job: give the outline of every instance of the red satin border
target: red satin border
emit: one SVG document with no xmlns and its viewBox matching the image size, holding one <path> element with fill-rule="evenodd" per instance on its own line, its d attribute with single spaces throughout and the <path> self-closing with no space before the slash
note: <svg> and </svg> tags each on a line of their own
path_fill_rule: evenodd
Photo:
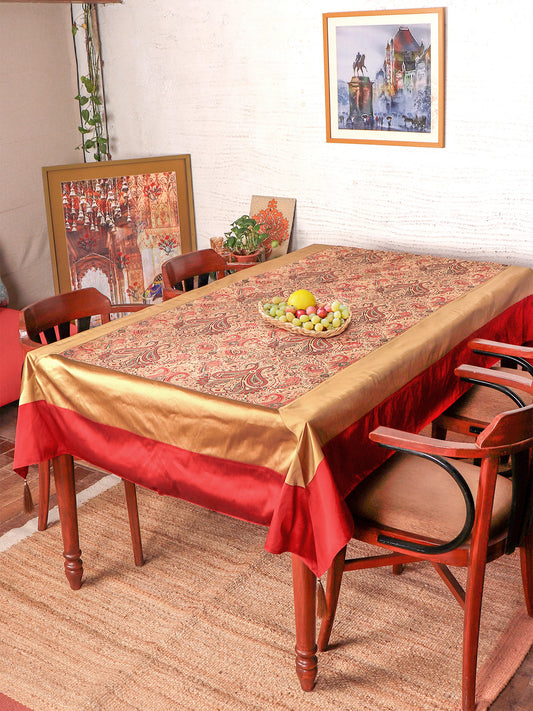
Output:
<svg viewBox="0 0 533 711">
<path fill-rule="evenodd" d="M 137 435 L 122 429 L 96 423 L 72 411 L 54 406 L 42 401 L 22 405 L 19 409 L 14 464 L 14 468 L 22 477 L 27 474 L 27 463 L 47 460 L 62 454 L 69 454 L 135 483 L 163 494 L 186 500 L 212 510 L 260 525 L 269 525 L 280 495 L 283 479 L 280 474 L 268 468 L 200 454 Z M 35 438 L 31 433 L 44 431 L 47 436 Z"/>
</svg>

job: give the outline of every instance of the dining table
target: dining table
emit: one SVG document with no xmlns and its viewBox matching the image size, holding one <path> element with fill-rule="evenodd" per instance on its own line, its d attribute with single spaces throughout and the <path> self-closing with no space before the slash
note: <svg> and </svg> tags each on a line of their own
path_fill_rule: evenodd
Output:
<svg viewBox="0 0 533 711">
<path fill-rule="evenodd" d="M 454 368 L 462 362 L 490 364 L 486 356 L 472 354 L 467 343 L 474 337 L 518 343 L 533 339 L 533 271 L 526 267 L 440 256 L 332 245 L 314 244 L 225 277 L 161 303 L 26 354 L 17 422 L 14 468 L 23 478 L 32 464 L 53 459 L 67 578 L 72 589 L 79 589 L 83 575 L 74 490 L 73 456 L 143 487 L 267 528 L 264 548 L 273 554 L 291 553 L 294 595 L 296 672 L 302 689 L 312 690 L 317 675 L 316 620 L 316 583 L 351 537 L 354 524 L 344 499 L 391 454 L 370 441 L 367 434 L 379 424 L 418 433 L 470 387 L 454 375 Z M 279 326 L 262 318 L 259 304 L 278 296 L 284 299 L 299 288 L 311 291 L 321 305 L 338 301 L 349 308 L 352 318 L 346 330 L 329 338 Z"/>
</svg>

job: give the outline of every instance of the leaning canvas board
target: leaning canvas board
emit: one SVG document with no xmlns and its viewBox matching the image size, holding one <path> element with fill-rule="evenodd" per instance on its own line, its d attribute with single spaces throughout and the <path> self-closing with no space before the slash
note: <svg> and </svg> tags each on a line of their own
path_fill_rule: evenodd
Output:
<svg viewBox="0 0 533 711">
<path fill-rule="evenodd" d="M 290 198 L 259 196 L 253 195 L 251 199 L 250 216 L 269 227 L 269 241 L 271 245 L 274 242 L 271 252 L 267 254 L 267 259 L 272 259 L 276 257 L 284 255 L 288 252 L 295 211 L 296 199 Z"/>
</svg>

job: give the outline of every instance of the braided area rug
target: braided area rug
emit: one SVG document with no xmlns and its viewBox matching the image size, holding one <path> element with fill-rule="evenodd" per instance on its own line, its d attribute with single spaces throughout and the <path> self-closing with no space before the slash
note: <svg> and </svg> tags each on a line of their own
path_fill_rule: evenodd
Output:
<svg viewBox="0 0 533 711">
<path fill-rule="evenodd" d="M 35 711 L 230 711 L 249 710 L 324 711 L 457 711 L 460 701 L 462 611 L 429 565 L 408 566 L 400 577 L 385 569 L 346 573 L 331 641 L 333 649 L 319 655 L 319 672 L 314 692 L 302 693 L 294 669 L 294 627 L 290 555 L 274 556 L 264 551 L 265 529 L 140 489 L 139 506 L 146 563 L 140 568 L 134 567 L 122 487 L 112 486 L 79 507 L 80 539 L 85 570 L 82 590 L 71 592 L 63 572 L 61 532 L 57 520 L 44 532 L 35 532 L 0 551 L 0 692 Z M 513 675 L 533 642 L 533 622 L 525 616 L 517 555 L 513 555 L 488 566 L 478 669 L 478 709 L 486 709 Z"/>
</svg>

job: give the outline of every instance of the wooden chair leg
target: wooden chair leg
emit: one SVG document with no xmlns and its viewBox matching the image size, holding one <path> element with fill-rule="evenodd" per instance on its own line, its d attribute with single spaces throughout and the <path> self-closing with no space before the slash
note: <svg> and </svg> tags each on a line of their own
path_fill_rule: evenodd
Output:
<svg viewBox="0 0 533 711">
<path fill-rule="evenodd" d="M 447 434 L 447 430 L 443 427 L 436 421 L 433 421 L 431 427 L 431 438 L 445 440 Z"/>
<path fill-rule="evenodd" d="M 39 491 L 38 514 L 38 530 L 41 531 L 46 530 L 48 517 L 50 489 L 50 462 L 49 460 L 39 463 Z"/>
<path fill-rule="evenodd" d="M 136 490 L 135 484 L 123 479 L 129 522 L 131 536 L 134 556 L 135 566 L 142 566 L 144 562 L 142 547 Z"/>
<path fill-rule="evenodd" d="M 319 633 L 317 646 L 319 651 L 324 651 L 327 649 L 336 611 L 344 568 L 346 549 L 345 546 L 335 557 L 329 570 L 327 575 L 326 596 L 326 613 L 322 620 Z"/>
<path fill-rule="evenodd" d="M 485 556 L 481 558 L 475 556 L 469 568 L 464 611 L 463 640 L 463 668 L 462 691 L 462 711 L 475 711 L 475 690 L 480 620 L 485 570 Z"/>
<path fill-rule="evenodd" d="M 522 580 L 525 602 L 528 615 L 533 618 L 533 526 L 530 526 L 528 531 L 525 535 L 523 543 L 520 549 L 520 559 Z"/>
</svg>

